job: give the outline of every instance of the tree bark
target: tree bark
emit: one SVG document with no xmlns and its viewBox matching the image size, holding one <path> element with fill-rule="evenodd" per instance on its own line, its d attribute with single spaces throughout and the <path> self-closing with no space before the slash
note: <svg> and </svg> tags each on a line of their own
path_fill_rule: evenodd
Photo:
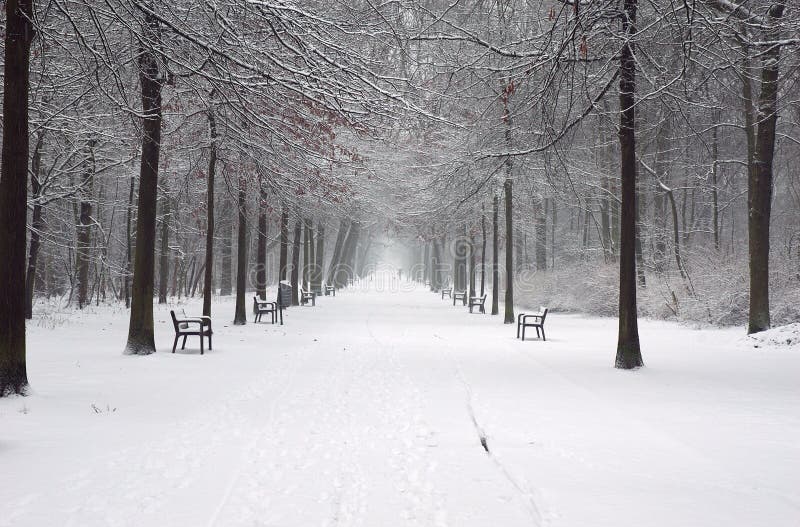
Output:
<svg viewBox="0 0 800 527">
<path fill-rule="evenodd" d="M 302 221 L 298 214 L 295 224 L 294 231 L 291 273 L 292 297 L 292 305 L 295 306 L 299 305 L 299 277 L 300 251 L 302 228 Z"/>
<path fill-rule="evenodd" d="M 95 165 L 94 158 L 94 141 L 90 140 L 87 145 L 83 177 L 79 192 L 80 199 L 78 224 L 76 226 L 76 264 L 78 291 L 78 308 L 81 309 L 91 302 L 88 296 L 90 279 L 89 275 L 91 259 L 92 195 Z"/>
<path fill-rule="evenodd" d="M 513 220 L 512 197 L 512 180 L 509 176 L 504 183 L 505 211 L 506 243 L 505 267 L 506 273 L 505 310 L 504 324 L 512 324 L 515 322 L 514 309 L 514 294 L 513 296 L 514 282 L 513 251 Z M 510 157 L 507 162 L 510 164 Z"/>
<path fill-rule="evenodd" d="M 33 197 L 32 225 L 31 232 L 26 275 L 25 319 L 31 319 L 34 293 L 36 282 L 37 261 L 41 242 L 41 235 L 46 227 L 43 216 L 43 207 L 40 199 L 42 195 L 41 174 L 41 152 L 43 143 L 44 133 L 40 132 L 37 137 L 37 141 L 32 158 L 31 176 L 31 189 Z"/>
<path fill-rule="evenodd" d="M 287 276 L 288 254 L 289 237 L 288 230 L 289 215 L 285 205 L 282 210 L 280 228 L 280 244 L 279 267 L 279 275 L 278 282 L 286 280 Z"/>
<path fill-rule="evenodd" d="M 324 272 L 324 249 L 325 227 L 324 222 L 320 220 L 318 224 L 315 257 L 313 287 L 314 290 L 318 292 L 322 292 L 322 284 Z"/>
<path fill-rule="evenodd" d="M 498 231 L 499 227 L 498 211 L 499 207 L 497 192 L 493 190 L 493 249 L 492 272 L 492 302 L 491 315 L 499 315 L 499 239 Z"/>
<path fill-rule="evenodd" d="M 620 128 L 619 132 L 622 197 L 620 231 L 620 284 L 619 307 L 619 328 L 615 367 L 623 369 L 633 369 L 643 366 L 638 333 L 636 275 L 636 185 L 635 97 L 636 75 L 633 44 L 627 39 L 622 48 L 620 59 L 619 99 L 620 111 Z M 622 25 L 624 35 L 630 39 L 636 34 L 636 20 L 637 0 L 624 0 L 624 9 Z"/>
<path fill-rule="evenodd" d="M 236 299 L 235 308 L 234 325 L 245 325 L 247 321 L 246 318 L 246 303 L 245 298 L 246 294 L 247 274 L 248 263 L 247 256 L 247 227 L 246 204 L 246 180 L 244 176 L 239 177 L 238 200 L 238 232 L 237 255 Z"/>
<path fill-rule="evenodd" d="M 340 220 L 340 225 L 338 231 L 333 253 L 326 282 L 327 285 L 335 285 L 335 277 L 340 263 L 341 255 L 345 239 L 349 230 L 349 224 L 344 218 Z"/>
<path fill-rule="evenodd" d="M 160 244 L 159 277 L 159 293 L 158 304 L 167 304 L 167 295 L 169 275 L 169 218 L 170 214 L 169 199 L 165 190 L 163 196 Z"/>
<path fill-rule="evenodd" d="M 754 167 L 748 179 L 748 223 L 749 245 L 750 293 L 748 335 L 770 329 L 769 282 L 770 224 L 773 185 L 773 167 L 776 132 L 778 114 L 777 107 L 780 49 L 780 45 L 772 45 L 762 53 L 761 90 L 758 102 L 758 128 L 756 137 Z M 785 0 L 779 0 L 769 8 L 767 18 L 768 24 L 764 31 L 765 42 L 778 41 L 780 37 L 779 25 L 785 6 Z"/>
<path fill-rule="evenodd" d="M 232 258 L 233 218 L 231 202 L 231 198 L 226 194 L 223 204 L 223 219 L 221 227 L 222 231 L 221 235 L 222 239 L 221 256 L 220 296 L 227 296 L 231 295 L 233 286 L 233 265 Z"/>
<path fill-rule="evenodd" d="M 32 0 L 6 0 L 6 14 L 4 68 L 2 158 L 0 172 L 0 253 L 3 257 L 3 263 L 0 267 L 0 287 L 4 288 L 0 299 L 0 397 L 15 394 L 25 394 L 28 387 L 26 362 L 25 307 L 25 285 L 27 218 L 27 192 L 29 141 L 28 108 L 30 50 L 35 31 L 30 22 L 33 18 Z"/>
<path fill-rule="evenodd" d="M 268 222 L 267 222 L 266 199 L 266 192 L 261 188 L 260 193 L 259 207 L 258 226 L 257 253 L 256 272 L 256 292 L 261 299 L 266 299 L 266 284 L 267 280 L 266 273 Z"/>
<path fill-rule="evenodd" d="M 481 211 L 481 230 L 482 236 L 481 265 L 481 271 L 480 294 L 482 297 L 485 293 L 485 282 L 486 260 L 486 247 L 487 243 L 486 234 L 486 227 L 485 208 L 482 204 Z"/>
<path fill-rule="evenodd" d="M 213 98 L 216 93 L 212 90 L 210 96 L 211 100 L 207 113 L 210 140 L 209 151 L 209 159 L 207 179 L 207 213 L 205 259 L 203 294 L 203 316 L 211 316 L 211 310 L 213 292 L 214 246 L 215 220 L 215 178 L 217 151 L 217 134 L 216 123 L 213 105 Z"/>
<path fill-rule="evenodd" d="M 155 52 L 151 49 L 143 46 L 139 51 L 139 72 L 143 110 L 143 128 L 135 254 L 130 321 L 128 338 L 125 353 L 130 354 L 145 355 L 155 352 L 153 317 L 153 302 L 157 190 L 162 117 L 161 94 L 163 79 Z M 158 42 L 159 22 L 153 14 L 144 14 L 145 32 L 151 42 Z"/>
</svg>

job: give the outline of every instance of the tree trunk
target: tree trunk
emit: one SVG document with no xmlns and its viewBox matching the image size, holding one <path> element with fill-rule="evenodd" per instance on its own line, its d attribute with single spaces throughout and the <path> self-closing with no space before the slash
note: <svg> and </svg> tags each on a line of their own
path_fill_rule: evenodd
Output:
<svg viewBox="0 0 800 527">
<path fill-rule="evenodd" d="M 279 268 L 279 273 L 278 282 L 286 280 L 287 276 L 288 254 L 289 237 L 288 230 L 289 215 L 285 205 L 282 210 L 280 228 L 280 245 Z"/>
<path fill-rule="evenodd" d="M 240 176 L 239 180 L 238 199 L 238 228 L 237 261 L 236 296 L 234 325 L 245 325 L 247 321 L 246 318 L 246 301 L 245 301 L 248 270 L 247 249 L 246 182 L 245 176 Z"/>
<path fill-rule="evenodd" d="M 33 198 L 32 224 L 26 276 L 25 313 L 25 319 L 32 319 L 32 310 L 36 279 L 37 262 L 41 241 L 41 236 L 46 226 L 43 216 L 43 207 L 40 200 L 42 194 L 41 175 L 41 155 L 44 133 L 40 131 L 32 158 L 31 176 L 31 189 Z"/>
<path fill-rule="evenodd" d="M 3 257 L 3 263 L 0 267 L 0 287 L 4 288 L 0 299 L 0 397 L 15 394 L 25 394 L 28 387 L 26 363 L 25 308 L 25 288 L 27 217 L 27 193 L 29 140 L 28 111 L 30 51 L 34 30 L 30 21 L 33 20 L 32 0 L 6 0 L 3 110 L 2 159 L 0 171 L 0 253 Z"/>
<path fill-rule="evenodd" d="M 541 199 L 537 198 L 534 203 L 535 225 L 535 249 L 536 271 L 547 271 L 547 237 L 546 220 L 547 214 L 546 205 L 543 206 Z"/>
<path fill-rule="evenodd" d="M 169 199 L 166 193 L 166 187 L 163 197 L 161 228 L 160 250 L 159 273 L 159 293 L 158 304 L 167 304 L 167 296 L 169 273 L 169 218 L 170 214 Z"/>
<path fill-rule="evenodd" d="M 215 175 L 217 151 L 217 136 L 216 123 L 213 105 L 213 98 L 215 93 L 212 89 L 210 96 L 211 100 L 207 113 L 209 124 L 210 139 L 209 152 L 209 161 L 207 179 L 207 214 L 205 260 L 203 295 L 203 316 L 211 316 L 211 309 L 213 290 L 214 246 L 215 220 Z"/>
<path fill-rule="evenodd" d="M 266 198 L 266 193 L 262 188 L 260 192 L 258 226 L 257 252 L 256 273 L 256 292 L 262 299 L 266 299 L 266 284 L 267 280 L 266 273 L 268 222 L 267 223 Z"/>
<path fill-rule="evenodd" d="M 667 214 L 666 209 L 665 194 L 659 188 L 654 197 L 654 265 L 656 273 L 663 274 L 666 270 L 667 233 L 666 220 Z M 670 137 L 671 133 L 669 117 L 659 129 L 656 139 L 656 155 L 655 159 L 656 185 L 663 184 L 669 187 L 668 172 L 669 168 L 668 155 L 670 148 Z"/>
<path fill-rule="evenodd" d="M 487 243 L 486 232 L 486 227 L 485 208 L 482 203 L 481 212 L 481 227 L 482 239 L 481 262 L 481 271 L 480 294 L 482 297 L 485 293 L 485 282 L 486 260 L 486 247 Z"/>
<path fill-rule="evenodd" d="M 130 308 L 130 281 L 132 274 L 132 256 L 134 240 L 133 241 L 132 226 L 133 207 L 135 192 L 135 186 L 136 178 L 132 175 L 130 179 L 130 187 L 126 213 L 126 254 L 125 269 L 123 281 L 123 290 L 126 308 Z"/>
<path fill-rule="evenodd" d="M 619 308 L 619 328 L 615 367 L 623 369 L 633 369 L 643 366 L 638 333 L 636 275 L 636 183 L 635 98 L 636 76 L 634 53 L 630 40 L 626 40 L 622 48 L 620 59 L 619 101 L 620 109 L 620 128 L 619 132 L 622 196 L 620 234 L 620 285 Z M 624 0 L 624 10 L 622 22 L 624 36 L 631 38 L 636 34 L 636 20 L 637 0 Z"/>
<path fill-rule="evenodd" d="M 512 180 L 509 176 L 504 183 L 505 211 L 506 243 L 505 267 L 506 273 L 505 310 L 504 324 L 511 324 L 515 322 L 514 309 L 514 298 L 513 294 L 514 282 L 513 251 L 513 221 L 512 198 Z M 510 173 L 510 157 L 507 161 Z"/>
<path fill-rule="evenodd" d="M 720 230 L 719 211 L 718 188 L 719 147 L 718 129 L 720 118 L 719 111 L 714 112 L 715 119 L 714 126 L 712 133 L 712 189 L 712 226 L 714 247 L 718 252 L 720 248 Z"/>
<path fill-rule="evenodd" d="M 335 277 L 339 267 L 340 263 L 343 246 L 349 229 L 349 225 L 346 219 L 342 219 L 341 218 L 333 253 L 328 272 L 326 283 L 328 285 L 335 285 Z"/>
<path fill-rule="evenodd" d="M 230 197 L 226 194 L 223 204 L 222 236 L 221 259 L 220 292 L 220 296 L 227 296 L 231 295 L 233 284 L 232 240 L 233 238 L 233 217 Z"/>
<path fill-rule="evenodd" d="M 318 225 L 316 245 L 314 270 L 313 289 L 318 292 L 322 292 L 322 284 L 324 272 L 324 249 L 325 225 L 323 221 L 319 221 Z"/>
<path fill-rule="evenodd" d="M 773 180 L 773 167 L 777 120 L 777 104 L 779 73 L 780 45 L 772 45 L 762 53 L 761 90 L 758 102 L 758 126 L 755 149 L 755 166 L 748 179 L 748 206 L 749 212 L 748 223 L 749 245 L 750 294 L 748 334 L 759 332 L 770 328 L 769 283 L 770 224 Z M 769 42 L 778 41 L 780 37 L 779 24 L 784 12 L 785 0 L 779 0 L 768 9 L 768 24 L 764 31 L 764 41 Z"/>
<path fill-rule="evenodd" d="M 153 317 L 153 302 L 157 190 L 162 116 L 161 101 L 162 77 L 155 52 L 150 48 L 141 47 L 139 57 L 139 71 L 143 112 L 143 129 L 136 239 L 129 333 L 125 353 L 130 354 L 146 355 L 155 352 Z M 156 42 L 159 31 L 157 18 L 150 14 L 145 14 L 145 32 L 149 37 L 151 42 Z"/>
<path fill-rule="evenodd" d="M 499 235 L 498 231 L 499 227 L 499 215 L 498 211 L 499 207 L 499 199 L 496 191 L 493 189 L 493 238 L 492 283 L 492 302 L 491 315 L 499 315 Z"/>
<path fill-rule="evenodd" d="M 76 249 L 76 265 L 78 288 L 78 308 L 81 309 L 91 302 L 88 296 L 90 279 L 89 274 L 91 259 L 92 194 L 95 167 L 94 154 L 94 140 L 90 140 L 87 145 L 83 179 L 79 190 L 80 202 L 80 209 L 78 225 L 76 227 L 77 240 Z"/>
<path fill-rule="evenodd" d="M 295 306 L 299 305 L 299 276 L 300 254 L 300 250 L 302 227 L 302 222 L 299 215 L 295 223 L 294 232 L 292 257 L 291 274 L 292 296 L 292 305 Z"/>
<path fill-rule="evenodd" d="M 308 289 L 311 277 L 310 276 L 310 267 L 312 260 L 311 249 L 312 243 L 311 236 L 311 228 L 310 224 L 312 220 L 305 218 L 303 221 L 303 257 L 302 280 L 303 289 Z"/>
<path fill-rule="evenodd" d="M 474 239 L 471 235 L 466 239 L 468 240 L 469 262 L 468 270 L 469 274 L 469 296 L 472 297 L 476 296 L 476 274 L 475 265 L 476 261 L 475 254 L 475 246 Z"/>
</svg>

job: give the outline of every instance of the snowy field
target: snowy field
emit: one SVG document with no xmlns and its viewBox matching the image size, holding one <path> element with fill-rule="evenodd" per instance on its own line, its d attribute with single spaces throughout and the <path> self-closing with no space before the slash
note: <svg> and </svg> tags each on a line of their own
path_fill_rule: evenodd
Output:
<svg viewBox="0 0 800 527">
<path fill-rule="evenodd" d="M 214 350 L 200 357 L 195 338 L 187 351 L 169 354 L 174 336 L 167 307 L 156 307 L 157 354 L 146 357 L 122 356 L 127 330 L 127 311 L 107 308 L 38 315 L 29 327 L 29 376 L 34 390 L 30 397 L 0 400 L 0 526 L 416 526 L 741 527 L 800 526 L 800 346 L 764 341 L 756 349 L 740 330 L 696 330 L 668 323 L 640 323 L 645 369 L 633 373 L 613 369 L 617 321 L 559 314 L 548 316 L 548 341 L 516 341 L 513 326 L 504 326 L 497 317 L 472 314 L 425 290 L 394 292 L 347 290 L 312 307 L 289 309 L 284 327 L 250 323 L 243 327 L 232 327 L 233 298 L 214 304 Z M 200 312 L 199 301 L 184 306 L 190 315 Z"/>
</svg>

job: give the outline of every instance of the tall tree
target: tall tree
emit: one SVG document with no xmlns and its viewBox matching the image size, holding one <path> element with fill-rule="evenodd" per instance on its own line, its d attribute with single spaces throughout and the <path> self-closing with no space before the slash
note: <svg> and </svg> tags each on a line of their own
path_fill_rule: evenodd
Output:
<svg viewBox="0 0 800 527">
<path fill-rule="evenodd" d="M 260 191 L 258 213 L 257 253 L 256 270 L 256 292 L 262 299 L 266 299 L 266 283 L 267 233 L 268 225 L 267 218 L 266 191 L 261 187 Z"/>
<path fill-rule="evenodd" d="M 0 223 L 3 227 L 0 231 L 0 253 L 5 258 L 0 268 L 0 284 L 3 288 L 3 293 L 0 297 L 0 397 L 12 394 L 24 394 L 28 386 L 26 362 L 25 311 L 25 285 L 27 198 L 29 141 L 29 71 L 31 42 L 34 38 L 32 0 L 6 0 L 6 14 L 4 68 L 2 160 L 0 171 Z"/>
<path fill-rule="evenodd" d="M 139 183 L 139 193 L 131 309 L 128 337 L 125 354 L 145 355 L 155 352 L 153 312 L 153 302 L 158 175 L 162 117 L 162 89 L 166 74 L 160 66 L 156 50 L 160 45 L 160 29 L 159 20 L 151 10 L 144 13 L 143 34 L 138 53 L 139 74 L 142 104 L 142 147 Z"/>
<path fill-rule="evenodd" d="M 215 202 L 215 180 L 217 149 L 217 131 L 213 104 L 215 92 L 213 89 L 210 95 L 210 102 L 206 113 L 209 127 L 209 158 L 207 175 L 206 228 L 205 263 L 203 293 L 203 316 L 211 316 L 211 309 L 213 290 L 213 277 L 215 218 L 214 212 Z"/>
<path fill-rule="evenodd" d="M 236 291 L 235 316 L 233 321 L 234 325 L 242 325 L 246 324 L 246 303 L 245 298 L 246 294 L 247 274 L 247 222 L 246 199 L 246 179 L 243 175 L 239 177 L 237 206 L 238 214 L 237 266 Z"/>
<path fill-rule="evenodd" d="M 619 85 L 620 127 L 619 132 L 622 198 L 620 232 L 620 280 L 619 303 L 619 331 L 615 367 L 623 369 L 633 369 L 643 366 L 639 342 L 637 312 L 636 241 L 636 226 L 637 216 L 636 193 L 637 173 L 635 121 L 635 105 L 636 65 L 632 40 L 636 34 L 636 22 L 637 0 L 624 0 L 624 8 L 622 14 L 622 25 L 624 40 L 620 56 Z"/>
<path fill-rule="evenodd" d="M 81 184 L 79 193 L 80 197 L 78 225 L 76 227 L 77 242 L 76 259 L 76 264 L 78 288 L 78 306 L 80 310 L 88 303 L 89 283 L 90 278 L 89 274 L 91 257 L 92 209 L 92 199 L 95 165 L 95 142 L 92 138 L 86 145 L 83 172 L 83 180 Z"/>
<path fill-rule="evenodd" d="M 300 278 L 299 274 L 302 231 L 302 221 L 298 213 L 295 223 L 292 247 L 291 280 L 292 290 L 292 305 L 295 306 L 299 305 L 299 282 Z"/>
<path fill-rule="evenodd" d="M 279 267 L 279 282 L 287 279 L 288 252 L 289 238 L 288 230 L 289 214 L 285 206 L 283 206 L 280 223 L 280 244 Z"/>
<path fill-rule="evenodd" d="M 492 265 L 492 302 L 491 315 L 499 315 L 499 232 L 499 215 L 498 211 L 499 207 L 498 203 L 499 199 L 496 191 L 492 190 L 492 204 L 493 208 L 492 212 L 493 224 L 492 242 L 493 246 Z"/>
</svg>

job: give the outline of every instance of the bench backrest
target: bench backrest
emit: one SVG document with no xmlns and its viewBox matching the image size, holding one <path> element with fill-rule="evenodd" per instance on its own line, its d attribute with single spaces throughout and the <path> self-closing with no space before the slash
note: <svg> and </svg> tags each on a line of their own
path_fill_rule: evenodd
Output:
<svg viewBox="0 0 800 527">
<path fill-rule="evenodd" d="M 541 315 L 541 323 L 543 324 L 547 315 L 548 311 L 548 308 L 543 306 L 540 306 L 540 308 L 539 312 Z"/>
<path fill-rule="evenodd" d="M 188 323 L 184 322 L 179 322 L 177 318 L 176 317 L 174 310 L 170 310 L 170 313 L 174 328 L 175 332 L 177 333 L 181 329 L 187 329 L 188 327 Z M 184 317 L 186 316 L 184 311 Z"/>
</svg>

